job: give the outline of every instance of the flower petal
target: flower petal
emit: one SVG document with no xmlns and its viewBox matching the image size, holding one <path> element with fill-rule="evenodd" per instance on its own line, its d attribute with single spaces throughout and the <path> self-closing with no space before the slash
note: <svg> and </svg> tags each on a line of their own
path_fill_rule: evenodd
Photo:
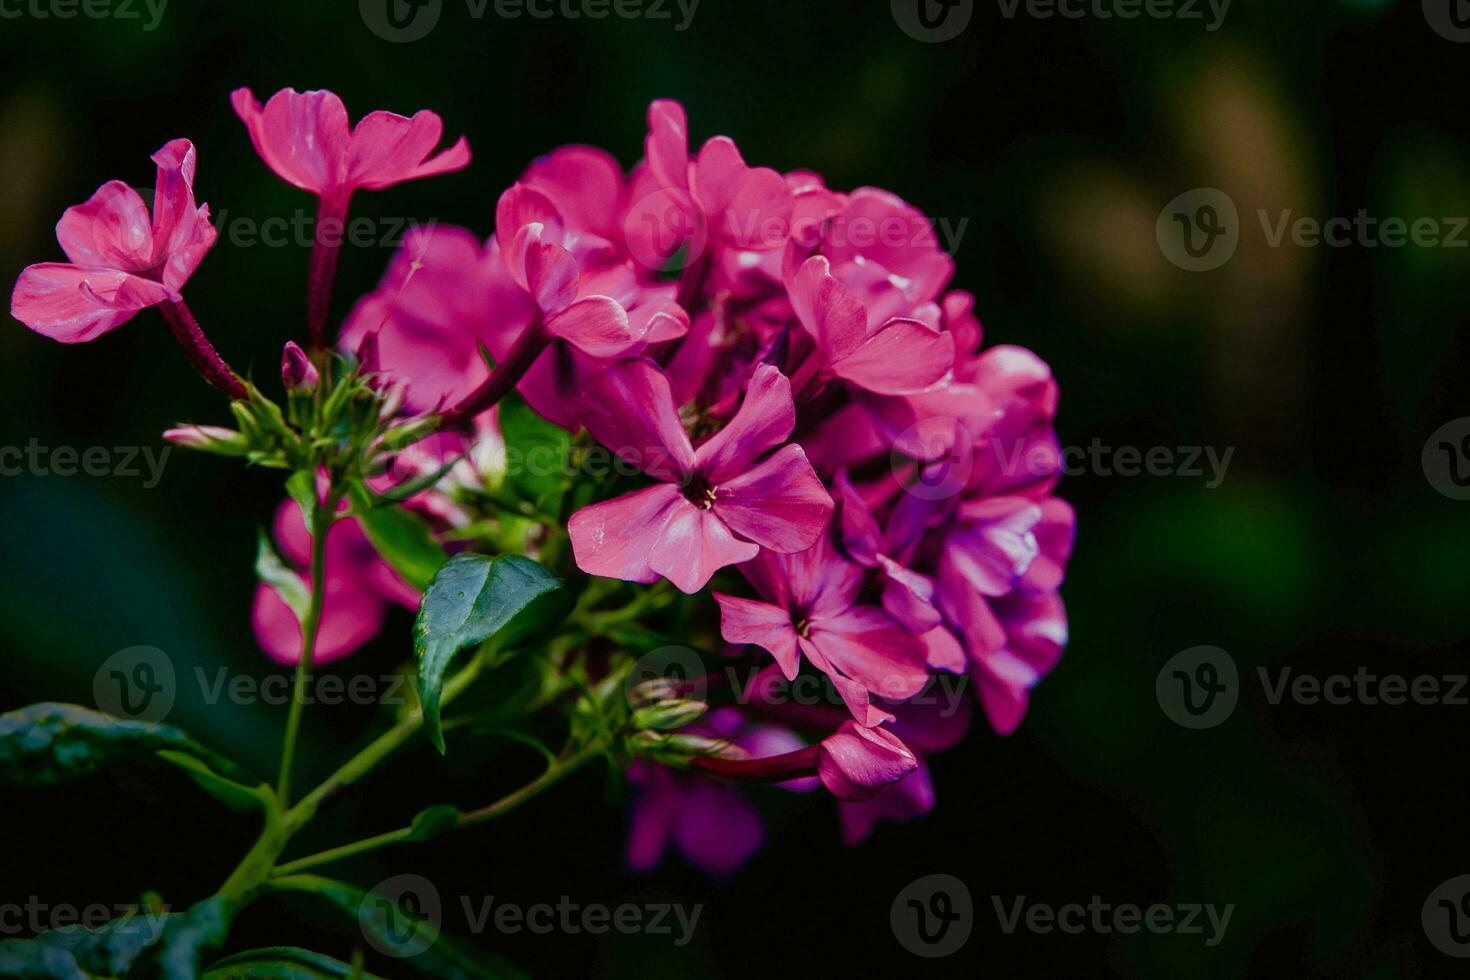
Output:
<svg viewBox="0 0 1470 980">
<path fill-rule="evenodd" d="M 646 157 L 651 170 L 662 187 L 688 188 L 689 159 L 687 117 L 681 104 L 672 100 L 655 100 L 648 109 L 649 132 L 646 141 Z"/>
<path fill-rule="evenodd" d="M 771 653 L 788 681 L 795 679 L 799 668 L 798 638 L 789 614 L 785 609 L 763 602 L 712 593 L 721 610 L 721 636 L 730 643 L 757 645 Z"/>
<path fill-rule="evenodd" d="M 715 491 L 714 512 L 735 531 L 765 547 L 781 553 L 801 552 L 813 546 L 825 531 L 834 510 L 832 499 L 813 470 L 800 446 L 793 444 L 780 449 L 768 459 L 740 476 L 720 484 Z"/>
<path fill-rule="evenodd" d="M 350 136 L 346 109 L 341 100 L 331 92 L 319 90 L 300 93 L 290 88 L 279 91 L 262 108 L 247 87 L 232 92 L 232 106 L 246 126 L 257 152 L 272 171 L 296 187 L 325 196 L 334 195 L 346 185 Z"/>
<path fill-rule="evenodd" d="M 899 781 L 918 767 L 918 760 L 897 736 L 882 728 L 860 726 L 848 720 L 832 735 L 822 741 L 819 756 L 819 775 L 823 783 L 835 796 L 845 800 L 864 800 L 872 798 L 882 787 Z"/>
<path fill-rule="evenodd" d="M 815 340 L 826 363 L 832 365 L 857 351 L 866 340 L 867 312 L 849 290 L 832 275 L 829 260 L 822 256 L 813 256 L 802 265 L 788 288 L 791 303 L 802 325 Z"/>
<path fill-rule="evenodd" d="M 713 511 L 702 509 L 681 497 L 663 527 L 660 539 L 649 556 L 649 566 L 688 595 L 698 592 L 720 568 L 748 561 L 759 553 L 759 545 L 736 539 L 725 524 Z"/>
<path fill-rule="evenodd" d="M 589 384 L 583 400 L 583 423 L 600 443 L 651 476 L 666 481 L 681 481 L 694 471 L 694 452 L 677 414 L 668 379 L 653 362 L 641 358 L 621 361 L 606 370 Z"/>
<path fill-rule="evenodd" d="M 143 308 L 177 298 L 177 294 L 163 285 L 119 271 L 106 269 L 85 269 L 65 263 L 44 263 L 27 267 L 18 279 L 12 297 L 11 314 L 33 331 L 63 343 L 87 342 L 122 325 Z"/>
<path fill-rule="evenodd" d="M 831 363 L 833 372 L 843 379 L 869 391 L 885 395 L 900 395 L 921 392 L 943 381 L 954 367 L 954 339 L 952 335 L 938 331 L 916 320 L 894 317 L 848 356 L 837 359 Z"/>
<path fill-rule="evenodd" d="M 654 582 L 659 575 L 650 566 L 650 554 L 662 541 L 664 528 L 679 504 L 688 504 L 674 486 L 662 484 L 586 507 L 573 514 L 567 526 L 577 566 L 588 574 L 646 584 Z"/>
<path fill-rule="evenodd" d="M 718 485 L 741 474 L 765 453 L 786 441 L 795 427 L 795 412 L 789 381 L 774 365 L 760 364 L 750 380 L 741 407 L 733 418 L 722 430 L 700 446 L 696 455 L 696 467 L 712 484 Z"/>
<path fill-rule="evenodd" d="M 838 616 L 814 619 L 809 636 L 811 641 L 841 673 L 861 683 L 870 693 L 889 700 L 904 700 L 921 690 L 928 677 L 923 644 L 896 624 L 884 611 L 875 607 L 856 607 Z"/>
<path fill-rule="evenodd" d="M 572 344 L 582 351 L 594 357 L 613 358 L 623 353 L 643 338 L 632 329 L 626 310 L 617 301 L 605 296 L 592 296 L 578 301 L 551 315 L 546 322 L 547 332 Z"/>
<path fill-rule="evenodd" d="M 404 181 L 443 174 L 464 168 L 469 164 L 471 156 L 467 141 L 463 136 L 450 148 L 433 157 L 429 156 L 442 137 L 443 125 L 439 114 L 422 109 L 411 118 L 384 111 L 373 111 L 359 121 L 351 135 L 347 161 L 348 180 L 352 186 L 367 189 L 382 189 Z"/>
<path fill-rule="evenodd" d="M 148 207 L 134 189 L 119 181 L 109 181 L 101 186 L 85 203 L 66 209 L 56 227 L 57 240 L 72 263 L 89 268 L 134 272 L 148 269 L 152 263 L 154 237 Z"/>
</svg>

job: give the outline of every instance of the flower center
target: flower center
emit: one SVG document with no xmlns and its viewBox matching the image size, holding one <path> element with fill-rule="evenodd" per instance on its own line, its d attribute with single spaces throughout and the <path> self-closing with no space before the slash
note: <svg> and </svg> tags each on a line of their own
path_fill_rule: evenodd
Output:
<svg viewBox="0 0 1470 980">
<path fill-rule="evenodd" d="M 810 620 L 804 617 L 800 617 L 796 623 L 794 628 L 799 636 L 805 638 L 809 636 L 811 625 Z"/>
<path fill-rule="evenodd" d="M 716 499 L 716 488 L 710 485 L 706 479 L 699 475 L 693 475 L 688 481 L 683 489 L 684 496 L 702 510 L 708 510 L 712 508 Z"/>
</svg>

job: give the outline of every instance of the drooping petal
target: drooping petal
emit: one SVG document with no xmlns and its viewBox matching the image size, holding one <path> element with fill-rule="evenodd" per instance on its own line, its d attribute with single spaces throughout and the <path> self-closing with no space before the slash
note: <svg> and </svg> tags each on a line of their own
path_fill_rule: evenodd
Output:
<svg viewBox="0 0 1470 980">
<path fill-rule="evenodd" d="M 115 179 L 104 184 L 85 203 L 66 209 L 56 227 L 57 240 L 73 264 L 92 269 L 112 269 L 128 272 L 144 271 L 152 263 L 153 235 L 151 220 L 147 206 L 135 189 Z"/>
<path fill-rule="evenodd" d="M 352 187 L 367 189 L 382 189 L 404 181 L 443 174 L 461 169 L 468 165 L 471 157 L 467 141 L 463 136 L 451 147 L 431 157 L 444 131 L 440 115 L 428 110 L 420 110 L 411 119 L 387 111 L 374 111 L 363 117 L 352 132 L 348 153 L 347 178 Z"/>
<path fill-rule="evenodd" d="M 668 379 L 653 362 L 641 358 L 621 361 L 609 368 L 590 383 L 583 401 L 583 423 L 600 443 L 649 475 L 665 481 L 681 481 L 694 471 L 694 452 L 677 414 Z"/>
<path fill-rule="evenodd" d="M 11 314 L 33 331 L 63 343 L 87 342 L 114 329 L 133 317 L 141 309 L 179 297 L 164 285 L 119 271 L 106 269 L 94 270 L 63 263 L 43 263 L 27 267 L 19 277 L 12 295 Z"/>
<path fill-rule="evenodd" d="M 838 806 L 843 832 L 844 843 L 851 847 L 861 844 L 873 831 L 879 822 L 902 822 L 917 819 L 932 810 L 935 800 L 935 794 L 928 767 L 920 760 L 917 770 L 893 784 L 882 787 L 872 798 L 865 801 L 841 801 Z"/>
<path fill-rule="evenodd" d="M 351 138 L 345 106 L 335 94 L 320 90 L 299 93 L 292 88 L 283 89 L 271 97 L 263 108 L 247 87 L 232 92 L 232 105 L 247 128 L 257 152 L 274 173 L 296 187 L 325 196 L 335 195 L 345 186 L 348 175 L 348 156 Z"/>
<path fill-rule="evenodd" d="M 568 531 L 578 567 L 588 574 L 647 584 L 654 582 L 659 575 L 650 565 L 650 554 L 662 541 L 664 527 L 680 504 L 687 504 L 676 487 L 662 484 L 586 507 L 573 514 L 568 524 Z"/>
<path fill-rule="evenodd" d="M 771 653 L 788 681 L 794 680 L 799 669 L 797 634 L 791 621 L 790 613 L 783 608 L 763 602 L 712 593 L 721 610 L 721 634 L 727 642 L 757 645 Z"/>
<path fill-rule="evenodd" d="M 549 334 L 567 341 L 592 357 L 613 358 L 625 352 L 643 338 L 633 330 L 626 311 L 618 302 L 606 296 L 592 296 L 578 301 L 548 317 L 546 321 L 546 329 Z"/>
<path fill-rule="evenodd" d="M 716 487 L 713 511 L 736 532 L 765 547 L 781 553 L 801 552 L 815 544 L 827 527 L 834 509 L 832 500 L 799 446 L 792 444 L 779 450 L 768 459 L 741 475 Z"/>
<path fill-rule="evenodd" d="M 913 319 L 893 318 L 849 355 L 834 360 L 830 365 L 836 375 L 866 390 L 883 395 L 901 395 L 921 392 L 939 383 L 951 372 L 954 361 L 954 338 Z"/>
<path fill-rule="evenodd" d="M 906 629 L 916 635 L 923 634 L 940 625 L 942 618 L 934 603 L 935 586 L 931 579 L 898 563 L 884 554 L 878 560 L 884 574 L 882 601 L 885 611 Z"/>
<path fill-rule="evenodd" d="M 649 557 L 649 566 L 688 595 L 698 592 L 720 568 L 748 561 L 759 553 L 759 545 L 736 539 L 724 522 L 712 511 L 701 508 L 681 497 L 670 509 L 670 515 Z"/>
<path fill-rule="evenodd" d="M 881 787 L 897 782 L 918 768 L 918 760 L 897 736 L 882 728 L 860 726 L 849 720 L 835 733 L 822 740 L 819 757 L 819 775 L 824 785 L 836 796 L 844 800 L 863 800 L 872 798 Z"/>
<path fill-rule="evenodd" d="M 157 172 L 153 209 L 152 234 L 153 251 L 151 264 L 156 266 L 186 248 L 197 248 L 203 238 L 212 244 L 217 234 L 214 228 L 202 229 L 200 224 L 208 225 L 208 212 L 196 204 L 193 186 L 198 156 L 193 145 L 188 139 L 176 139 L 168 143 L 152 156 Z M 183 278 L 197 266 L 196 257 Z"/>
<path fill-rule="evenodd" d="M 746 471 L 765 453 L 786 441 L 795 427 L 795 412 L 789 381 L 774 365 L 760 364 L 755 370 L 746 390 L 745 398 L 733 419 L 719 432 L 700 446 L 696 454 L 696 468 L 711 484 L 718 485 Z"/>
</svg>

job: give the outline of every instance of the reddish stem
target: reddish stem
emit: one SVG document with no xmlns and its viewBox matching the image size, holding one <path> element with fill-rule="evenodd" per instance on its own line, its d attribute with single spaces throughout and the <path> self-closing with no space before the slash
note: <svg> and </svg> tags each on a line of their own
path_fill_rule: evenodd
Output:
<svg viewBox="0 0 1470 980">
<path fill-rule="evenodd" d="M 332 289 L 338 264 L 346 216 L 350 198 L 345 197 L 339 200 L 323 197 L 320 202 L 314 230 L 307 289 L 307 319 L 310 342 L 313 349 L 325 349 L 329 340 L 327 335 Z"/>
<path fill-rule="evenodd" d="M 243 382 L 228 365 L 207 338 L 181 297 L 177 302 L 164 301 L 158 307 L 189 362 L 204 379 L 230 398 L 236 400 L 246 399 L 250 396 Z"/>
<path fill-rule="evenodd" d="M 488 379 L 456 405 L 445 411 L 441 417 L 441 427 L 456 428 L 468 426 L 476 416 L 492 407 L 515 387 L 553 339 L 545 331 L 543 317 L 539 312 L 522 333 L 501 363 L 496 366 Z"/>
<path fill-rule="evenodd" d="M 778 783 L 817 774 L 820 757 L 820 745 L 813 745 L 785 754 L 759 759 L 729 759 L 712 756 L 697 756 L 689 761 L 692 768 L 735 781 L 749 783 Z"/>
</svg>

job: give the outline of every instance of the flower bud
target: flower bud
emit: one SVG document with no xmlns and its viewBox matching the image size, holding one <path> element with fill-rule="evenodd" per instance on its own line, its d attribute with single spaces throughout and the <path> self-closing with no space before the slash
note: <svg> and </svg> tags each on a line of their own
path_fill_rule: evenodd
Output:
<svg viewBox="0 0 1470 980">
<path fill-rule="evenodd" d="M 282 373 L 283 385 L 289 394 L 305 394 L 315 390 L 319 382 L 319 373 L 306 354 L 293 340 L 286 344 L 282 356 Z"/>
<path fill-rule="evenodd" d="M 629 738 L 629 746 L 634 752 L 654 757 L 665 762 L 678 762 L 700 756 L 724 756 L 745 754 L 726 740 L 693 735 L 676 735 L 650 731 L 639 731 Z"/>
<path fill-rule="evenodd" d="M 682 728 L 701 718 L 708 711 L 708 705 L 702 702 L 672 698 L 667 698 L 640 708 L 633 713 L 632 720 L 633 727 L 658 731 L 668 731 Z"/>
<path fill-rule="evenodd" d="M 188 425 L 169 429 L 162 435 L 165 440 L 181 447 L 234 457 L 245 455 L 249 450 L 249 441 L 242 433 L 221 427 L 211 426 Z"/>
</svg>

